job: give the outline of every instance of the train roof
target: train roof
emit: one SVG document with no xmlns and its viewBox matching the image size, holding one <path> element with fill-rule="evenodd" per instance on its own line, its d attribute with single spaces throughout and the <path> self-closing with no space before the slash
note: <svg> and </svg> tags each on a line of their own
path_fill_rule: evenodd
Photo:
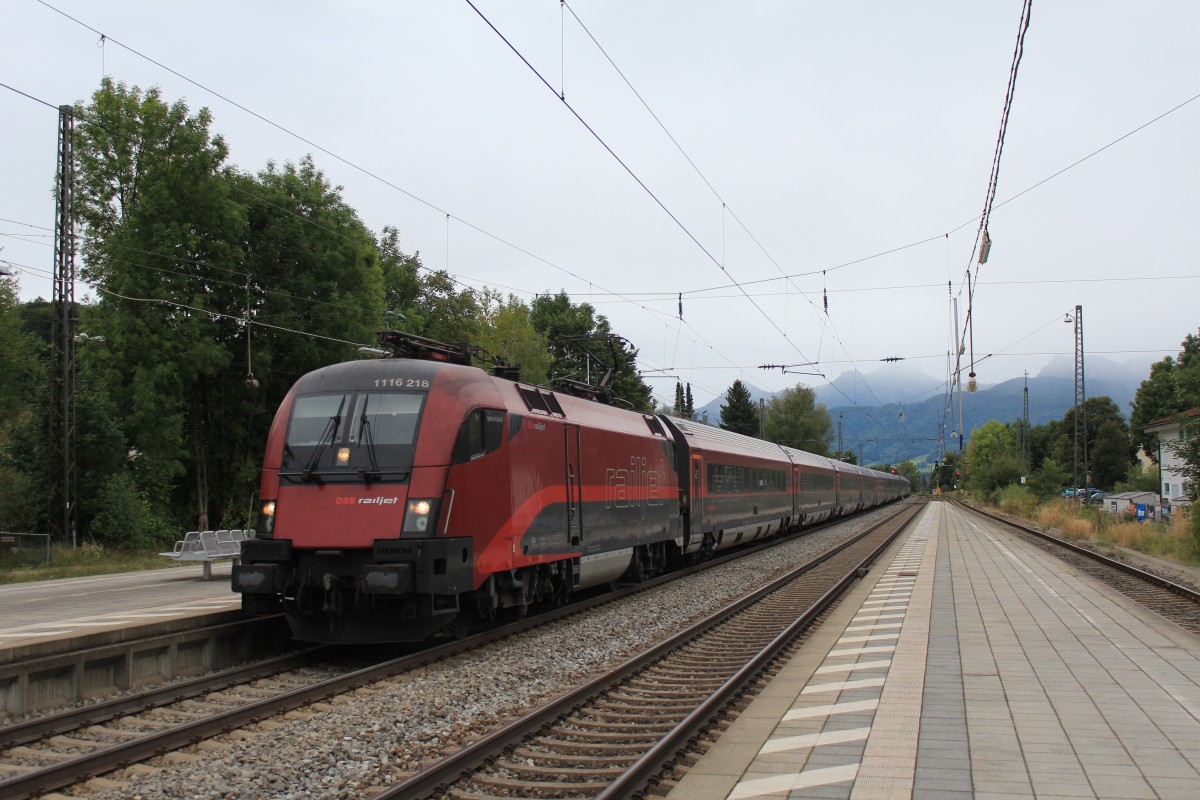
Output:
<svg viewBox="0 0 1200 800">
<path fill-rule="evenodd" d="M 446 370 L 470 371 L 485 375 L 476 368 L 431 361 L 402 358 L 366 358 L 359 360 L 343 362 L 319 368 L 300 377 L 293 386 L 295 393 L 368 389 L 378 387 L 376 381 L 383 378 L 401 377 L 432 381 L 435 376 Z"/>
<path fill-rule="evenodd" d="M 669 415 L 659 415 L 683 435 L 688 446 L 728 453 L 734 453 L 786 462 L 790 460 L 779 445 L 716 427 Z"/>
<path fill-rule="evenodd" d="M 795 464 L 819 467 L 825 469 L 831 469 L 836 462 L 828 457 L 786 446 L 780 446 L 783 450 L 791 459 Z"/>
</svg>

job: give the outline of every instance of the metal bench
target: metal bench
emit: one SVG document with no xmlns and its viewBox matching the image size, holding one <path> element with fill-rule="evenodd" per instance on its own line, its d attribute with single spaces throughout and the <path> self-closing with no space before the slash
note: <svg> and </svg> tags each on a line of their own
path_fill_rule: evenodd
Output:
<svg viewBox="0 0 1200 800">
<path fill-rule="evenodd" d="M 239 558 L 241 541 L 255 537 L 255 529 L 242 529 L 229 530 L 223 529 L 214 531 L 194 531 L 186 533 L 184 539 L 177 541 L 172 551 L 159 554 L 177 561 L 187 561 L 200 562 L 203 567 L 203 580 L 212 580 L 212 561 L 230 559 L 236 562 Z"/>
</svg>

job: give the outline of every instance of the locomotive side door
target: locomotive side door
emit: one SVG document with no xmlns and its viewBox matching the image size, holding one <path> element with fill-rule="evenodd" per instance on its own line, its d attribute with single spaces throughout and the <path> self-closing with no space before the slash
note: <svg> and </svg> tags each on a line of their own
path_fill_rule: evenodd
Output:
<svg viewBox="0 0 1200 800">
<path fill-rule="evenodd" d="M 581 545 L 583 528 L 582 523 L 582 475 L 580 467 L 581 439 L 580 426 L 568 424 L 564 426 L 565 446 L 565 477 L 567 513 L 567 532 L 570 545 L 574 549 Z"/>
</svg>

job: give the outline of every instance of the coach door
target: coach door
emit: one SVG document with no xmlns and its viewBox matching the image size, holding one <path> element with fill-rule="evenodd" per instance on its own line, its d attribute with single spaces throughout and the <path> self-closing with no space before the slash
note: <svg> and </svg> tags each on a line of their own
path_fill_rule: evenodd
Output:
<svg viewBox="0 0 1200 800">
<path fill-rule="evenodd" d="M 582 540 L 582 478 L 580 466 L 581 434 L 579 426 L 569 424 L 564 426 L 566 462 L 567 525 L 569 542 L 572 547 L 578 547 Z"/>
<path fill-rule="evenodd" d="M 706 486 L 703 459 L 700 454 L 693 454 L 691 458 L 690 503 L 690 532 L 699 540 L 703 530 L 702 525 L 705 512 L 706 496 Z"/>
</svg>

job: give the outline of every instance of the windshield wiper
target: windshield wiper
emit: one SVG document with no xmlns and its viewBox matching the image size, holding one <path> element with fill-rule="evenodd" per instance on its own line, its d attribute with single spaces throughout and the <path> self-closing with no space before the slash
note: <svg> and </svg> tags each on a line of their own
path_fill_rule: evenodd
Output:
<svg viewBox="0 0 1200 800">
<path fill-rule="evenodd" d="M 302 480 L 307 481 L 311 480 L 313 476 L 313 471 L 326 445 L 326 437 L 331 444 L 336 438 L 340 422 L 340 417 L 347 397 L 343 395 L 335 415 L 331 416 L 308 463 L 301 474 Z"/>
<path fill-rule="evenodd" d="M 377 479 L 381 477 L 377 463 L 370 420 L 367 415 L 367 406 L 370 394 L 364 395 L 362 411 L 360 421 L 361 437 L 366 447 L 371 468 L 369 472 L 361 468 L 357 471 L 359 478 L 365 481 L 369 481 L 373 478 Z"/>
</svg>

